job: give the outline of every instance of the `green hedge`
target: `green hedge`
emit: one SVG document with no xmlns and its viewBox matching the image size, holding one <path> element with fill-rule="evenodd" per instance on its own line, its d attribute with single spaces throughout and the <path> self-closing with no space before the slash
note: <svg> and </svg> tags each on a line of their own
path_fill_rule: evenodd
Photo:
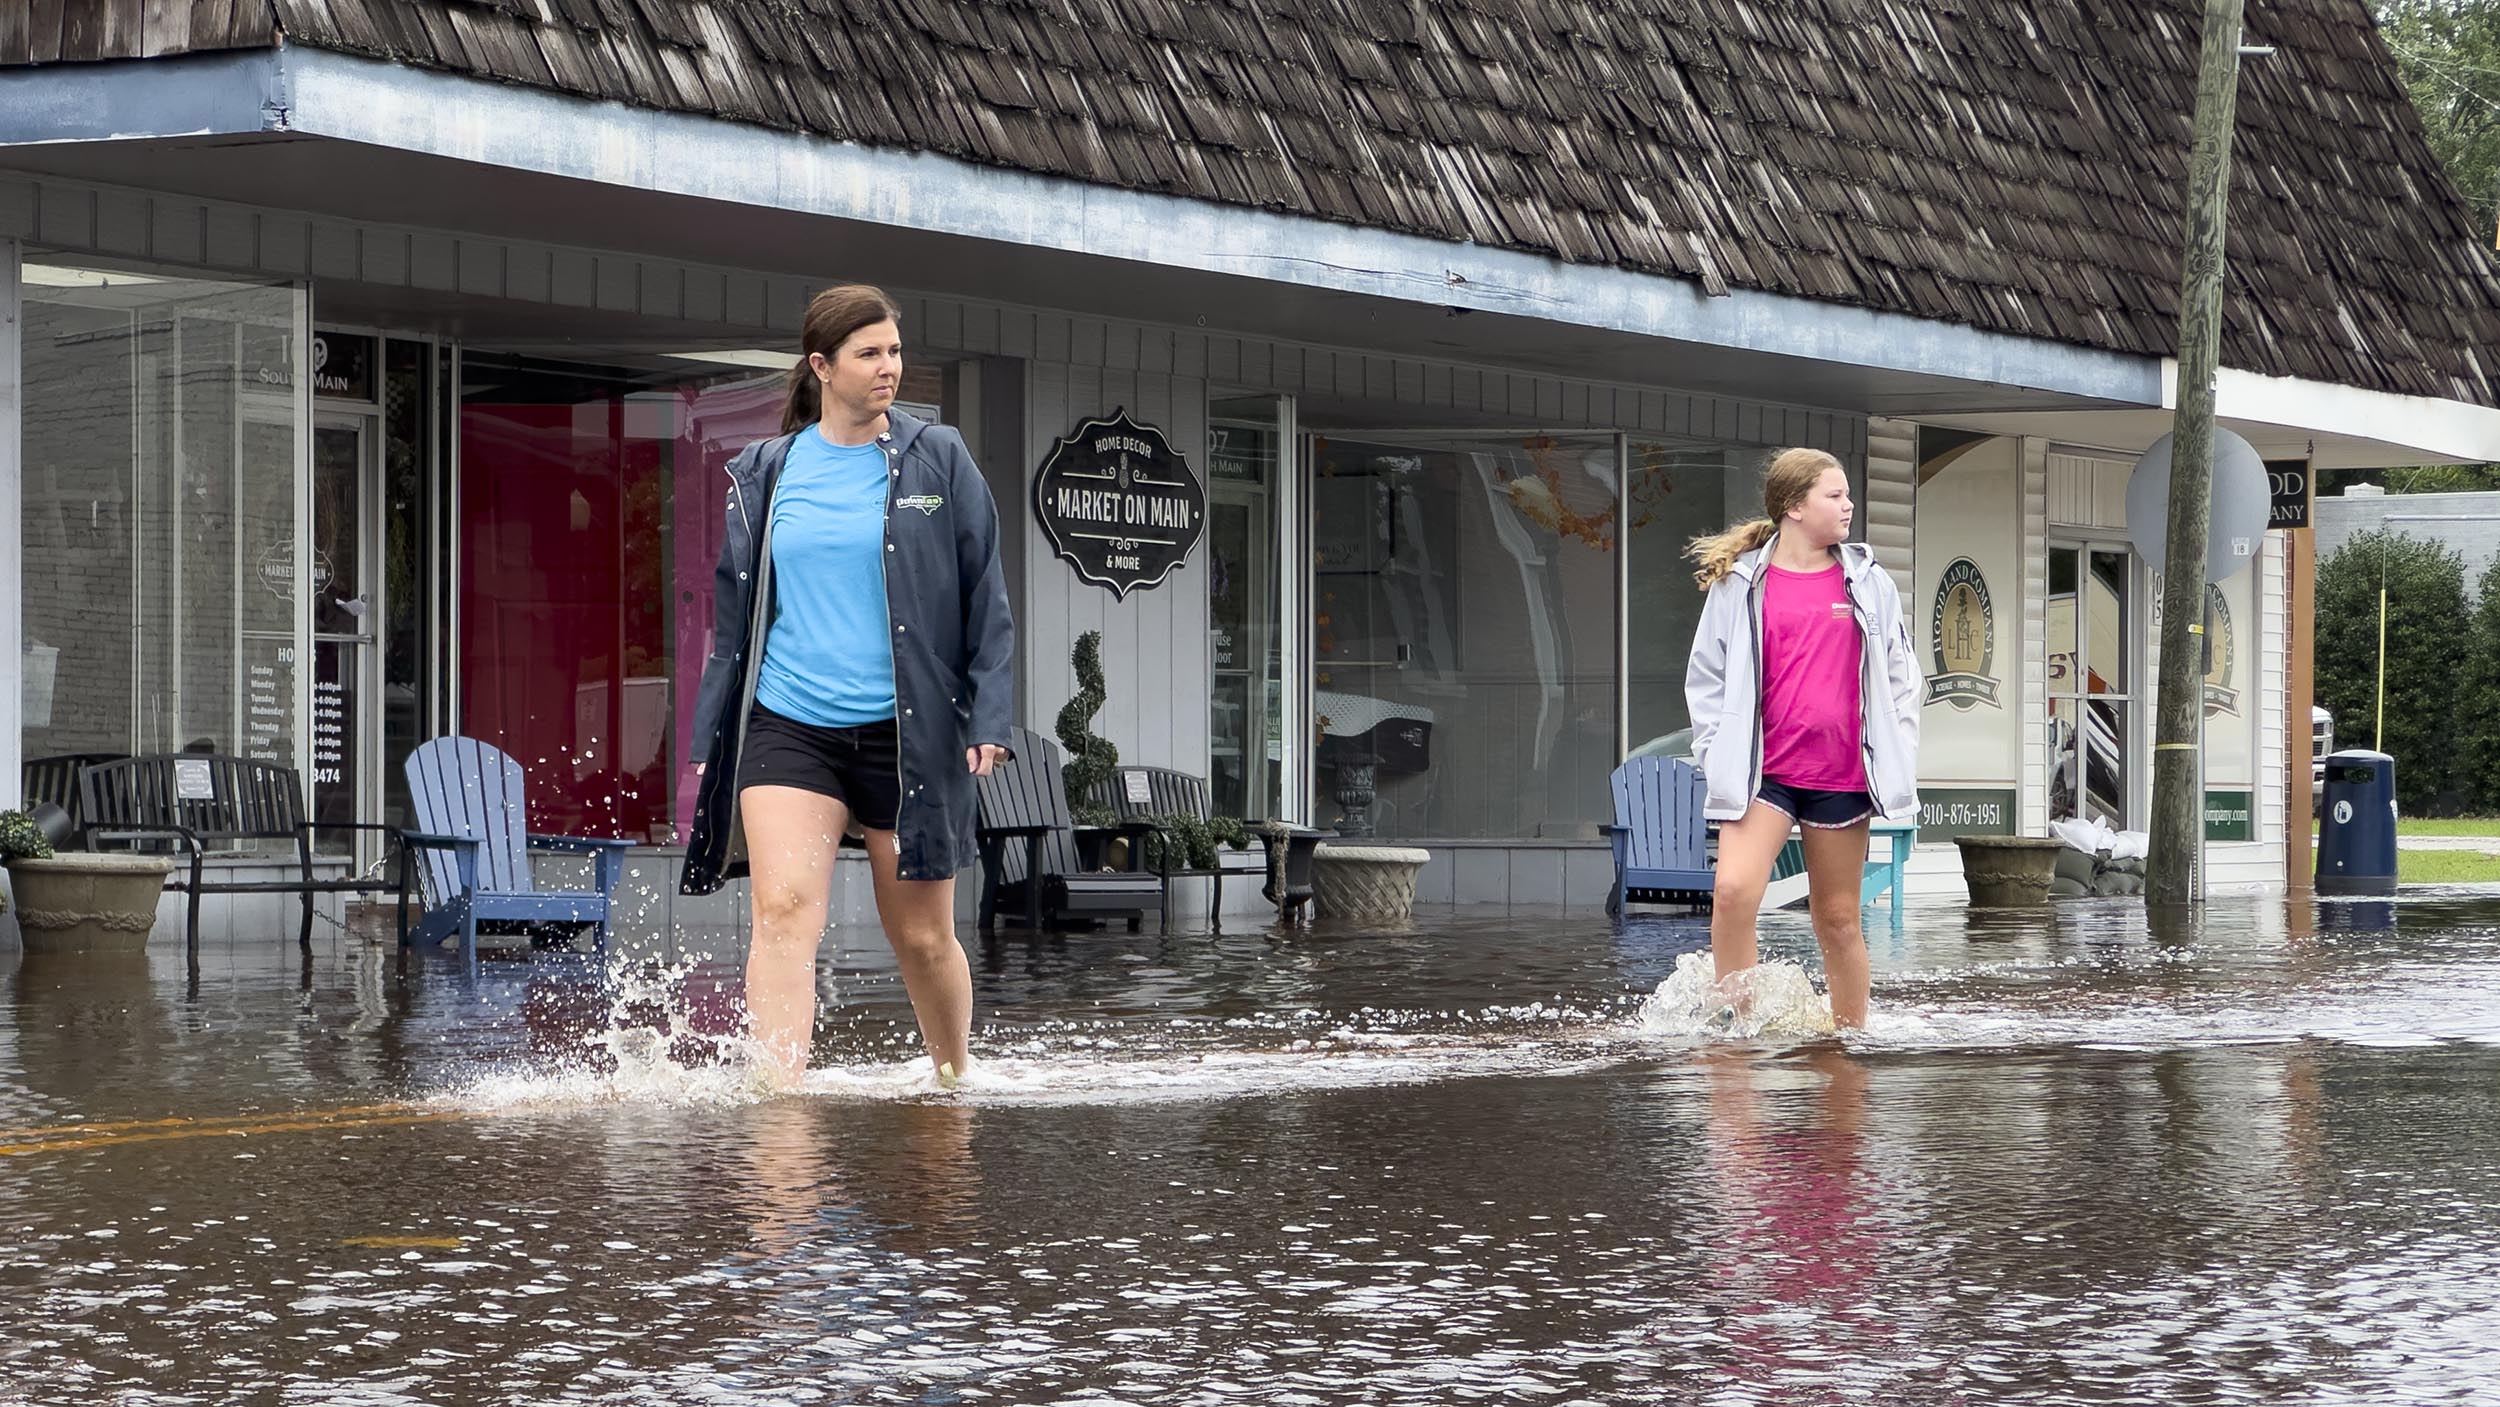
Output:
<svg viewBox="0 0 2500 1407">
<path fill-rule="evenodd" d="M 2382 530 L 2357 535 L 2320 564 L 2316 583 L 2316 701 L 2333 714 L 2338 747 L 2376 747 L 2396 758 L 2399 805 L 2409 813 L 2429 813 L 2458 785 L 2469 799 L 2491 800 L 2479 790 L 2481 772 L 2456 734 L 2459 721 L 2500 728 L 2500 688 L 2475 694 L 2468 656 L 2489 654 L 2482 662 L 2500 669 L 2500 656 L 2469 647 L 2494 600 L 2492 574 L 2482 581 L 2484 608 L 2469 615 L 2462 558 L 2453 550 L 2397 532 Z M 2374 738 L 2379 651 L 2379 596 L 2383 570 L 2387 597 L 2385 737 Z M 2494 637 L 2500 640 L 2500 618 L 2494 618 Z"/>
</svg>

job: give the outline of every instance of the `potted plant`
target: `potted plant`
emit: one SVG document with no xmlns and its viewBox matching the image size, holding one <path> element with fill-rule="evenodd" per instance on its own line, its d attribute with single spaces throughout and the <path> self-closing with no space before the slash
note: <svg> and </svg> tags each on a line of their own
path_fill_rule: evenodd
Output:
<svg viewBox="0 0 2500 1407">
<path fill-rule="evenodd" d="M 24 811 L 0 812 L 0 862 L 4 862 L 15 898 L 22 946 L 29 952 L 94 949 L 130 951 L 144 948 L 173 861 L 166 856 L 79 852 L 57 853 L 41 822 Z"/>
</svg>

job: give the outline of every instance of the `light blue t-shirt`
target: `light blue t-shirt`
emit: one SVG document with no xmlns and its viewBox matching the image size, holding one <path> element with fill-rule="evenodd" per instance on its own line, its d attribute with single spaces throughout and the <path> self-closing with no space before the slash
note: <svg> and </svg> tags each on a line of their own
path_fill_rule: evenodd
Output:
<svg viewBox="0 0 2500 1407">
<path fill-rule="evenodd" d="M 758 681 L 758 701 L 775 713 L 819 727 L 854 727 L 894 718 L 897 704 L 884 573 L 884 530 L 889 471 L 886 453 L 877 443 L 847 448 L 829 442 L 818 427 L 809 427 L 794 439 L 775 490 L 771 514 L 771 549 L 776 608 Z"/>
</svg>

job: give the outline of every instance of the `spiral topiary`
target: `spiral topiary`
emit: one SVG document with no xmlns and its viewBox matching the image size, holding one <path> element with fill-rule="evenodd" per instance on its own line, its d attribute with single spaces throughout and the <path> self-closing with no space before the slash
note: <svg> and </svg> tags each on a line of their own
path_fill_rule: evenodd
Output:
<svg viewBox="0 0 2500 1407">
<path fill-rule="evenodd" d="M 1117 747 L 1090 731 L 1090 720 L 1106 703 L 1106 683 L 1100 659 L 1100 632 L 1090 630 L 1079 637 L 1071 654 L 1079 689 L 1057 714 L 1054 731 L 1067 756 L 1062 776 L 1071 814 L 1080 825 L 1108 825 L 1117 820 L 1109 808 L 1090 799 L 1095 785 L 1109 779 L 1119 763 Z"/>
</svg>

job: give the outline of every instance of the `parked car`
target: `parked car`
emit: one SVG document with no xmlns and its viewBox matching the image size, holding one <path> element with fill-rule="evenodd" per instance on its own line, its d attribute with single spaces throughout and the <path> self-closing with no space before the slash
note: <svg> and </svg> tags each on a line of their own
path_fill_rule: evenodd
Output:
<svg viewBox="0 0 2500 1407">
<path fill-rule="evenodd" d="M 2311 747 L 2312 801 L 2313 807 L 2322 801 L 2324 768 L 2325 760 L 2334 750 L 2332 713 L 2321 707 L 2312 706 L 2311 715 Z"/>
</svg>

